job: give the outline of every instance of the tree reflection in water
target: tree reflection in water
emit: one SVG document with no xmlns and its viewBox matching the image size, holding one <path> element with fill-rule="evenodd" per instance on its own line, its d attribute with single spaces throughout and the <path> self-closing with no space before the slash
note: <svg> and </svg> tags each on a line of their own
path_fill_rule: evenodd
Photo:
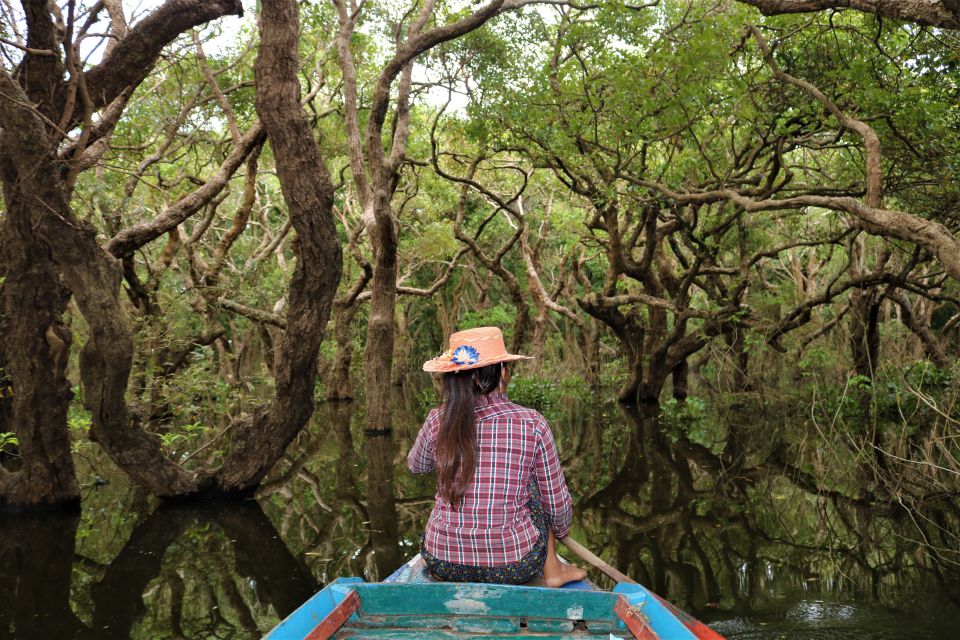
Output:
<svg viewBox="0 0 960 640">
<path fill-rule="evenodd" d="M 746 449 L 736 424 L 708 448 L 661 423 L 653 408 L 620 406 L 624 427 L 612 430 L 594 416 L 584 421 L 567 473 L 579 491 L 581 534 L 618 567 L 661 594 L 708 619 L 756 615 L 795 599 L 797 612 L 811 606 L 809 618 L 825 607 L 814 601 L 838 599 L 904 609 L 926 606 L 956 631 L 956 565 L 932 544 L 918 544 L 914 516 L 899 509 L 819 488 L 812 475 L 790 462 L 786 447 L 775 440 L 775 429 L 757 450 Z M 599 442 L 617 442 L 614 464 L 611 459 Z M 945 519 L 932 510 L 922 515 L 931 521 Z M 843 606 L 835 605 L 830 616 L 843 617 Z"/>
<path fill-rule="evenodd" d="M 293 557 L 258 504 L 252 501 L 241 504 L 209 504 L 185 506 L 162 506 L 135 527 L 119 554 L 104 566 L 76 554 L 75 549 L 80 515 L 38 514 L 4 516 L 0 530 L 0 586 L 4 605 L 0 609 L 0 638 L 34 639 L 65 638 L 100 639 L 142 637 L 258 637 L 278 617 L 286 616 L 317 590 L 318 584 L 304 564 Z"/>
<path fill-rule="evenodd" d="M 820 489 L 815 475 L 780 440 L 780 430 L 767 423 L 739 423 L 717 428 L 711 436 L 696 438 L 662 420 L 650 407 L 588 406 L 571 401 L 570 406 L 548 408 L 576 505 L 575 536 L 613 564 L 737 639 L 800 637 L 863 638 L 960 637 L 956 603 L 950 603 L 951 556 L 933 546 L 947 547 L 955 513 L 924 512 L 930 531 L 926 546 L 917 543 L 916 514 L 875 505 L 861 492 Z M 257 638 L 329 580 L 352 574 L 377 580 L 418 551 L 420 535 L 433 502 L 434 478 L 409 474 L 403 462 L 426 408 L 401 395 L 394 411 L 396 429 L 391 436 L 366 437 L 360 412 L 347 403 L 320 406 L 312 428 L 298 438 L 254 500 L 240 504 L 165 505 L 151 511 L 152 503 L 118 481 L 88 489 L 82 514 L 0 515 L 0 638 Z M 393 470 L 392 481 L 377 470 Z"/>
</svg>

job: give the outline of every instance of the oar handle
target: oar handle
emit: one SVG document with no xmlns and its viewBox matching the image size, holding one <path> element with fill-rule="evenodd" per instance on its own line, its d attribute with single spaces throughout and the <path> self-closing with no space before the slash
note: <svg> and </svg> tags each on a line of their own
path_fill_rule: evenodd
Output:
<svg viewBox="0 0 960 640">
<path fill-rule="evenodd" d="M 610 565 L 594 554 L 570 536 L 559 540 L 578 557 L 617 582 L 623 582 L 631 584 L 637 584 L 637 582 L 625 574 Z"/>
</svg>

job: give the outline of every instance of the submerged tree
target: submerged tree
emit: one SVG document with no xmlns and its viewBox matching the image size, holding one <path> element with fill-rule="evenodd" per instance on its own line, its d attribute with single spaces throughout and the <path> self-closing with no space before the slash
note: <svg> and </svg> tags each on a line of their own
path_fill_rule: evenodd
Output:
<svg viewBox="0 0 960 640">
<path fill-rule="evenodd" d="M 602 248 L 606 276 L 577 294 L 579 305 L 616 334 L 630 374 L 619 395 L 623 401 L 657 402 L 671 374 L 678 397 L 686 396 L 688 359 L 717 336 L 724 335 L 745 371 L 744 335 L 751 333 L 781 350 L 780 338 L 812 321 L 810 310 L 848 292 L 855 371 L 866 374 L 875 358 L 877 310 L 884 299 L 896 300 L 898 286 L 936 299 L 938 285 L 917 269 L 932 256 L 956 280 L 960 245 L 948 225 L 957 221 L 883 206 L 884 167 L 877 127 L 844 111 L 873 106 L 874 94 L 862 94 L 856 77 L 836 69 L 830 56 L 793 53 L 794 41 L 807 42 L 803 24 L 771 25 L 785 62 L 806 61 L 804 72 L 834 80 L 847 108 L 827 96 L 814 82 L 786 72 L 759 29 L 744 25 L 750 16 L 726 4 L 674 3 L 626 12 L 617 6 L 587 14 L 558 9 L 551 21 L 539 14 L 526 17 L 526 26 L 548 45 L 536 50 L 512 41 L 509 33 L 458 51 L 463 65 L 480 72 L 476 87 L 467 82 L 478 143 L 508 149 L 538 169 L 546 167 L 587 210 L 585 245 Z M 766 274 L 783 256 L 799 250 L 833 256 L 835 246 L 848 260 L 822 295 L 782 312 L 768 313 Z M 904 46 L 897 61 L 887 51 L 873 51 L 872 26 L 854 16 L 837 52 L 832 35 L 822 46 L 832 55 L 858 56 L 879 78 L 905 76 L 913 49 Z M 895 147 L 916 147 L 897 130 L 909 107 L 898 102 L 905 114 L 885 115 Z M 940 362 L 939 350 L 911 313 L 907 323 Z M 875 260 L 868 261 L 865 232 L 887 240 Z M 885 202 L 905 203 L 912 187 L 902 178 Z M 916 247 L 912 261 L 898 259 L 890 241 L 906 241 Z M 510 63 L 492 65 L 491 56 Z M 509 88 L 524 85 L 522 95 Z"/>
<path fill-rule="evenodd" d="M 762 361 L 789 369 L 790 359 L 832 333 L 846 344 L 854 373 L 874 375 L 884 320 L 898 319 L 924 356 L 943 368 L 952 362 L 946 335 L 960 325 L 954 175 L 957 141 L 953 103 L 955 56 L 933 30 L 892 22 L 889 7 L 860 2 L 858 11 L 763 19 L 745 4 L 773 13 L 819 9 L 839 3 L 658 3 L 522 8 L 527 2 L 494 2 L 461 13 L 429 1 L 381 9 L 345 0 L 319 6 L 265 3 L 253 79 L 247 61 L 257 34 L 245 33 L 236 58 L 211 54 L 195 27 L 240 5 L 172 0 L 130 27 L 117 1 L 90 6 L 25 2 L 21 19 L 4 2 L 0 47 L 6 57 L 0 82 L 3 283 L 0 358 L 9 392 L 0 399 L 0 432 L 17 432 L 21 470 L 0 472 L 0 497 L 16 505 L 77 500 L 66 427 L 73 344 L 90 329 L 79 363 L 83 400 L 91 413 L 91 437 L 137 482 L 158 496 L 247 494 L 256 488 L 308 421 L 320 383 L 331 400 L 351 397 L 364 388 L 367 432 L 379 439 L 392 428 L 391 385 L 403 379 L 412 360 L 464 324 L 501 323 L 517 349 L 537 354 L 540 371 L 620 383 L 620 399 L 655 406 L 669 390 L 680 401 L 697 388 L 692 373 L 719 370 L 725 388 L 741 393 L 765 385 L 756 374 Z M 393 500 L 392 448 L 372 445 L 372 502 Z M 181 424 L 202 419 L 220 426 L 170 455 Z M 112 32 L 99 63 L 81 60 L 106 14 Z M 465 96 L 463 109 L 437 109 L 436 87 Z M 351 352 L 364 347 L 364 385 L 351 384 Z M 318 349 L 331 317 L 337 355 Z M 192 400 L 205 394 L 217 400 L 199 411 Z M 917 19 L 952 28 L 946 15 Z M 342 246 L 350 256 L 342 284 Z"/>
<path fill-rule="evenodd" d="M 124 398 L 133 346 L 118 304 L 120 268 L 97 241 L 95 228 L 72 210 L 70 202 L 78 174 L 96 162 L 131 95 L 149 72 L 164 47 L 184 31 L 227 14 L 243 14 L 239 1 L 191 2 L 178 0 L 166 3 L 131 28 L 127 24 L 118 2 L 102 2 L 85 13 L 72 1 L 64 12 L 46 2 L 24 2 L 25 35 L 12 48 L 22 54 L 13 65 L 0 67 L 0 167 L 6 211 L 2 222 L 4 327 L 2 364 L 14 397 L 7 418 L 19 438 L 22 468 L 13 475 L 3 470 L 0 492 L 5 502 L 20 505 L 73 502 L 79 497 L 69 449 L 65 418 L 72 393 L 64 372 L 73 336 L 62 319 L 69 300 L 73 299 L 92 330 L 80 357 L 86 404 L 94 415 L 93 437 L 131 469 L 150 469 L 155 475 L 154 489 L 186 491 L 193 483 L 185 473 L 162 461 L 158 441 L 132 426 Z M 84 70 L 79 46 L 105 9 L 110 13 L 112 32 L 101 62 Z"/>
</svg>

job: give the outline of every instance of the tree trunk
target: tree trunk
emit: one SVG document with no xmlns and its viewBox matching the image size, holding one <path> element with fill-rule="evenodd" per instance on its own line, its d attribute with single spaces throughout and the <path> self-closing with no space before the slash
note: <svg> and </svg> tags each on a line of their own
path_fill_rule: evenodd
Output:
<svg viewBox="0 0 960 640">
<path fill-rule="evenodd" d="M 29 186 L 8 178 L 11 167 L 4 166 L 4 196 L 8 211 L 0 228 L 0 243 L 5 279 L 0 290 L 3 320 L 2 331 L 3 371 L 6 378 L 3 391 L 5 408 L 0 415 L 0 432 L 14 432 L 19 440 L 20 469 L 9 475 L 0 468 L 0 502 L 16 506 L 36 506 L 79 502 L 79 491 L 72 462 L 67 424 L 67 410 L 73 394 L 65 373 L 72 337 L 60 318 L 66 309 L 69 293 L 62 287 L 47 244 L 33 234 L 32 215 L 24 201 L 27 195 L 20 190 Z"/>
<path fill-rule="evenodd" d="M 391 408 L 390 404 L 391 376 L 394 348 L 397 260 L 397 239 L 390 210 L 389 197 L 378 192 L 374 206 L 384 209 L 371 229 L 375 232 L 374 246 L 376 257 L 373 277 L 371 283 L 371 296 L 368 321 L 364 363 L 366 406 L 366 428 L 370 430 L 391 430 Z"/>
<path fill-rule="evenodd" d="M 909 301 L 904 295 L 893 292 L 887 292 L 885 297 L 899 305 L 901 322 L 907 327 L 920 339 L 927 357 L 940 369 L 947 370 L 950 365 L 950 360 L 942 342 L 931 330 L 928 315 L 923 313 L 915 313 Z"/>
<path fill-rule="evenodd" d="M 15 393 L 11 414 L 21 435 L 22 470 L 13 475 L 0 472 L 0 495 L 4 501 L 27 505 L 77 501 L 78 493 L 70 459 L 66 415 L 71 390 L 65 374 L 71 335 L 60 319 L 71 294 L 89 326 L 90 338 L 80 354 L 80 373 L 92 419 L 91 435 L 133 479 L 155 493 L 185 493 L 197 487 L 194 478 L 163 457 L 157 438 L 136 427 L 124 402 L 134 347 L 119 306 L 120 263 L 99 247 L 94 227 L 74 217 L 68 202 L 86 145 L 107 137 L 115 120 L 105 115 L 105 107 L 129 94 L 146 76 L 163 48 L 182 32 L 228 13 L 243 14 L 236 0 L 184 1 L 165 3 L 131 29 L 112 34 L 119 38 L 99 63 L 81 75 L 74 69 L 71 80 L 82 85 L 85 100 L 73 100 L 59 55 L 27 54 L 16 80 L 4 71 L 0 73 L 0 173 L 8 215 L 0 232 L 8 281 L 3 290 L 3 311 L 7 316 L 4 355 Z M 33 48 L 59 51 L 61 46 L 50 8 L 43 2 L 26 3 L 28 42 Z M 86 120 L 81 133 L 66 154 L 59 149 L 67 132 Z M 97 125 L 89 125 L 91 111 L 102 113 Z"/>
<path fill-rule="evenodd" d="M 654 404 L 659 404 L 660 400 L 660 396 L 666 383 L 667 378 L 673 372 L 667 365 L 665 355 L 655 354 L 651 357 L 647 358 L 646 366 L 643 370 L 642 378 L 637 396 L 640 402 L 645 405 Z"/>
<path fill-rule="evenodd" d="M 333 217 L 334 188 L 325 160 L 313 138 L 311 127 L 300 105 L 299 62 L 298 58 L 299 22 L 296 0 L 279 0 L 262 4 L 261 23 L 261 44 L 255 66 L 255 105 L 266 130 L 276 161 L 277 174 L 292 224 L 297 234 L 294 247 L 297 258 L 289 286 L 286 326 L 279 344 L 275 364 L 276 392 L 271 404 L 252 419 L 240 422 L 234 432 L 233 448 L 226 462 L 215 474 L 213 490 L 232 493 L 250 491 L 259 484 L 312 415 L 319 349 L 342 272 L 342 253 Z"/>
<path fill-rule="evenodd" d="M 599 303 L 599 298 L 592 296 L 584 296 L 577 299 L 578 304 L 590 315 L 610 328 L 618 339 L 628 370 L 627 378 L 618 393 L 618 402 L 632 404 L 636 403 L 644 375 L 644 350 L 646 338 L 646 329 L 635 312 L 625 315 L 616 307 L 606 306 Z"/>
<path fill-rule="evenodd" d="M 391 375 L 393 364 L 397 267 L 397 239 L 388 193 L 381 188 L 374 192 L 373 207 L 377 208 L 376 224 L 370 227 L 375 253 L 364 365 L 365 383 L 365 428 L 368 435 L 367 449 L 369 507 L 385 514 L 393 513 L 392 531 L 389 520 L 374 529 L 372 537 L 378 567 L 398 566 L 400 555 L 396 525 L 394 490 L 394 465 L 393 461 Z"/>
<path fill-rule="evenodd" d="M 48 191 L 41 200 L 46 211 L 55 210 L 60 214 L 55 217 L 36 211 L 47 239 L 58 249 L 56 258 L 63 282 L 72 293 L 80 311 L 89 325 L 90 337 L 80 353 L 80 373 L 84 388 L 84 405 L 92 413 L 91 439 L 100 444 L 111 459 L 137 483 L 156 495 L 179 495 L 196 491 L 196 481 L 190 474 L 165 457 L 157 437 L 142 430 L 128 410 L 125 398 L 133 356 L 132 336 L 123 317 L 119 298 L 121 273 L 120 262 L 111 256 L 97 243 L 95 229 L 76 219 L 63 197 L 59 184 L 58 173 L 46 174 Z"/>
<path fill-rule="evenodd" d="M 689 367 L 687 361 L 683 360 L 673 368 L 671 373 L 672 379 L 672 394 L 675 399 L 679 401 L 685 401 L 689 394 Z"/>
<path fill-rule="evenodd" d="M 326 397 L 327 401 L 349 401 L 353 399 L 353 389 L 350 378 L 350 371 L 354 349 L 352 323 L 357 307 L 356 303 L 338 303 L 334 306 L 334 336 L 336 343 L 336 350 L 327 384 Z"/>
<path fill-rule="evenodd" d="M 410 362 L 413 345 L 413 340 L 410 334 L 410 329 L 408 321 L 408 317 L 409 307 L 405 308 L 401 305 L 397 314 L 395 356 L 393 367 L 393 383 L 395 387 L 405 386 L 411 368 Z"/>
<path fill-rule="evenodd" d="M 850 339 L 853 369 L 856 374 L 872 379 L 876 368 L 880 345 L 880 338 L 878 326 L 880 304 L 876 302 L 872 291 L 862 292 L 858 291 L 851 295 L 850 311 L 851 315 L 850 324 L 851 337 Z"/>
</svg>

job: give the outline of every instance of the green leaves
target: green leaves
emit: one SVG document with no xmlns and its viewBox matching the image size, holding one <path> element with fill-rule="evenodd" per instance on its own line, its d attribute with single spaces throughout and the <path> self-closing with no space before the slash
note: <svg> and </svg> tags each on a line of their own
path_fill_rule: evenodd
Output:
<svg viewBox="0 0 960 640">
<path fill-rule="evenodd" d="M 19 441 L 16 435 L 11 432 L 0 432 L 0 455 L 18 456 Z"/>
</svg>

